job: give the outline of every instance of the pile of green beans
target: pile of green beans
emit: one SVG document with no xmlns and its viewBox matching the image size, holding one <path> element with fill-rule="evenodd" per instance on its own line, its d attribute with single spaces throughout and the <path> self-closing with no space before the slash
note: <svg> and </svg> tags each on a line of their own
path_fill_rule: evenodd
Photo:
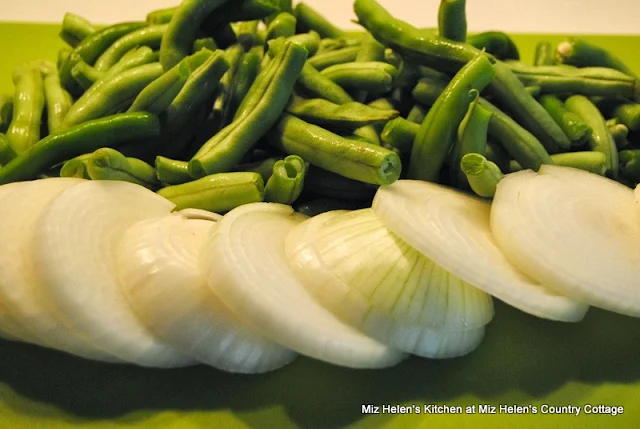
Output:
<svg viewBox="0 0 640 429">
<path fill-rule="evenodd" d="M 0 95 L 0 184 L 51 176 L 69 176 L 95 180 L 126 180 L 144 186 L 175 202 L 178 209 L 197 208 L 223 212 L 242 204 L 263 201 L 291 204 L 307 215 L 328 210 L 369 206 L 377 187 L 405 178 L 437 182 L 491 198 L 502 175 L 525 168 L 537 169 L 544 164 L 567 165 L 612 178 L 632 187 L 640 183 L 640 86 L 636 75 L 618 58 L 581 38 L 569 38 L 555 46 L 541 39 L 531 64 L 527 64 L 508 34 L 496 31 L 468 35 L 465 0 L 441 0 L 434 29 L 419 29 L 394 17 L 375 0 L 354 0 L 355 15 L 363 31 L 346 33 L 304 2 L 285 0 L 184 0 L 175 7 L 151 11 L 145 19 L 100 27 L 73 13 L 65 14 L 59 35 L 68 45 L 58 53 L 57 61 L 34 61 L 16 66 L 13 76 L 14 94 Z"/>
</svg>

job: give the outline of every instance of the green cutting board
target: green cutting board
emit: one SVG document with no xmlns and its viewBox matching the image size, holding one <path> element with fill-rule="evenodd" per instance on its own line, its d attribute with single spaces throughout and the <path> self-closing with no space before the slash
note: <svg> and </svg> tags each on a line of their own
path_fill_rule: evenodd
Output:
<svg viewBox="0 0 640 429">
<path fill-rule="evenodd" d="M 592 309 L 580 324 L 553 323 L 529 316 L 497 302 L 496 314 L 480 347 L 467 357 L 443 361 L 412 358 L 394 368 L 374 371 L 352 370 L 329 365 L 302 357 L 286 368 L 268 374 L 252 376 L 231 375 L 206 367 L 171 370 L 159 370 L 95 363 L 26 344 L 0 341 L 0 428 L 24 429 L 93 428 L 160 428 L 164 429 L 221 428 L 542 428 L 634 428 L 640 427 L 640 320 Z M 14 65 L 30 59 L 47 58 L 54 60 L 61 44 L 56 37 L 58 26 L 15 24 L 0 24 L 1 59 L 0 66 L 0 92 L 12 92 L 11 71 Z M 626 59 L 640 73 L 640 56 L 634 53 L 640 37 L 592 37 L 599 43 Z M 623 413 L 617 416 L 584 414 L 585 405 L 603 405 L 623 407 Z M 526 60 L 531 59 L 535 43 L 541 36 L 514 36 Z M 583 407 L 579 416 L 542 413 L 543 405 Z M 463 406 L 462 414 L 425 414 L 425 405 Z M 421 414 L 383 414 L 385 405 L 418 406 Z M 537 407 L 537 414 L 518 414 L 500 413 L 500 406 Z M 363 405 L 379 406 L 381 414 L 363 414 Z M 480 413 L 480 405 L 493 405 L 497 414 Z M 561 37 L 543 37 L 554 42 Z"/>
</svg>

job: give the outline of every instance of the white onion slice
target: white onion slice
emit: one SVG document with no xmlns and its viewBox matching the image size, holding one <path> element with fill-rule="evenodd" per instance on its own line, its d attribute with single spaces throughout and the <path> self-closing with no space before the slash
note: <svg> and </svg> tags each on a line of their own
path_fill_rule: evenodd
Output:
<svg viewBox="0 0 640 429">
<path fill-rule="evenodd" d="M 584 316 L 589 306 L 560 295 L 541 285 L 511 265 L 496 244 L 490 230 L 490 207 L 489 203 L 443 186 L 422 181 L 402 180 L 390 185 L 380 187 L 373 201 L 373 210 L 387 227 L 405 241 L 439 265 L 471 284 L 523 311 L 539 317 L 562 321 L 580 321 Z"/>
<path fill-rule="evenodd" d="M 254 203 L 237 208 L 226 214 L 219 223 L 210 241 L 205 245 L 201 265 L 210 286 L 230 308 L 246 317 L 256 330 L 271 339 L 302 354 L 337 365 L 359 368 L 377 368 L 391 366 L 402 360 L 405 355 L 370 338 L 352 327 L 341 322 L 314 299 L 297 280 L 288 265 L 285 253 L 284 242 L 287 233 L 303 220 L 302 216 L 296 215 L 291 207 L 278 204 Z"/>
<path fill-rule="evenodd" d="M 33 333 L 26 329 L 17 317 L 12 313 L 10 303 L 4 303 L 4 299 L 0 297 L 0 338 L 21 341 L 25 341 L 37 343 L 38 340 Z M 22 192 L 27 188 L 30 182 L 15 182 L 0 186 L 0 213 L 5 212 L 5 206 L 2 201 L 15 191 Z M 0 288 L 10 288 L 11 285 L 0 277 Z M 2 265 L 13 262 L 11 260 L 7 260 L 7 256 L 0 255 L 0 259 Z"/>
<path fill-rule="evenodd" d="M 295 227 L 286 239 L 287 254 L 291 266 L 298 278 L 319 301 L 346 322 L 357 327 L 378 340 L 407 352 L 425 357 L 438 358 L 454 357 L 469 353 L 478 346 L 483 337 L 485 324 L 493 317 L 491 298 L 485 293 L 458 281 L 387 230 L 368 208 L 342 214 L 328 212 L 310 219 Z"/>
<path fill-rule="evenodd" d="M 245 373 L 259 373 L 279 368 L 293 361 L 296 356 L 294 352 L 254 333 L 239 315 L 234 314 L 207 286 L 198 269 L 199 254 L 206 239 L 215 225 L 213 221 L 222 218 L 211 213 L 193 210 L 183 210 L 169 216 L 139 222 L 127 230 L 119 247 L 118 264 L 121 283 L 132 306 L 141 320 L 163 340 L 201 362 L 226 371 Z M 215 270 L 215 260 L 211 269 Z"/>
<path fill-rule="evenodd" d="M 509 175 L 499 185 L 491 215 L 491 225 L 496 240 L 513 264 L 542 283 L 566 295 L 598 307 L 633 316 L 640 316 L 640 213 L 637 209 L 633 191 L 609 179 L 565 167 L 543 168 L 541 174 Z"/>
<path fill-rule="evenodd" d="M 121 237 L 128 227 L 141 220 L 169 214 L 174 206 L 171 202 L 140 186 L 125 182 L 111 181 L 88 181 L 66 190 L 53 201 L 38 221 L 35 230 L 34 261 L 38 268 L 38 282 L 43 292 L 55 308 L 66 328 L 78 333 L 83 339 L 124 361 L 146 366 L 168 367 L 183 366 L 195 362 L 159 340 L 136 317 L 123 292 L 117 278 L 115 255 Z"/>
<path fill-rule="evenodd" d="M 25 182 L 24 186 L 4 197 L 0 202 L 0 210 L 2 217 L 0 224 L 0 258 L 3 262 L 0 266 L 0 299 L 8 305 L 12 313 L 29 332 L 27 336 L 19 339 L 91 359 L 109 361 L 118 361 L 114 357 L 81 340 L 74 332 L 64 327 L 58 320 L 57 315 L 37 286 L 37 272 L 39 268 L 33 261 L 33 243 L 40 238 L 34 234 L 34 226 L 51 201 L 67 189 L 86 181 L 72 178 L 51 178 L 29 182 Z"/>
</svg>

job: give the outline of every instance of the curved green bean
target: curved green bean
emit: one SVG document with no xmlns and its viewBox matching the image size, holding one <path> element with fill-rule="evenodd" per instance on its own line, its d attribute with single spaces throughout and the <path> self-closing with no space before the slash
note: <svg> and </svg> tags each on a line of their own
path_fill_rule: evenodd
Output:
<svg viewBox="0 0 640 429">
<path fill-rule="evenodd" d="M 287 112 L 308 122 L 318 125 L 322 125 L 330 128 L 351 129 L 355 129 L 369 125 L 386 122 L 398 117 L 399 113 L 397 110 L 392 110 L 388 109 L 384 110 L 368 106 L 361 103 L 351 102 L 339 105 L 323 99 L 305 99 L 294 96 L 286 107 Z"/>
<path fill-rule="evenodd" d="M 40 139 L 40 134 L 41 120 L 45 105 L 44 86 L 44 79 L 41 71 L 34 67 L 19 67 L 14 74 L 15 91 L 12 118 L 11 122 L 7 130 L 6 135 L 14 151 L 19 154 L 24 152 L 37 143 Z"/>
<path fill-rule="evenodd" d="M 89 21 L 82 17 L 73 13 L 67 12 L 64 16 L 62 22 L 62 27 L 60 35 L 63 40 L 73 47 L 77 46 L 80 43 L 92 34 L 96 32 L 95 28 Z"/>
<path fill-rule="evenodd" d="M 438 28 L 440 36 L 456 41 L 464 42 L 467 37 L 466 1 L 467 0 L 441 0 L 438 12 Z"/>
<path fill-rule="evenodd" d="M 580 67 L 602 67 L 615 69 L 630 76 L 637 76 L 625 63 L 605 49 L 598 46 L 581 38 L 570 38 L 560 43 L 559 43 L 556 49 L 556 57 L 560 62 Z"/>
<path fill-rule="evenodd" d="M 552 95 L 544 95 L 540 97 L 540 102 L 562 129 L 574 145 L 581 145 L 592 131 L 590 127 L 576 114 L 568 110 L 562 101 L 558 98 Z"/>
<path fill-rule="evenodd" d="M 390 91 L 393 87 L 398 71 L 394 66 L 383 62 L 351 62 L 353 63 L 339 64 L 327 67 L 320 72 L 325 77 L 344 88 L 348 90 L 362 90 L 375 93 L 385 93 Z"/>
<path fill-rule="evenodd" d="M 344 32 L 338 28 L 311 7 L 303 2 L 299 2 L 295 7 L 293 11 L 298 23 L 298 32 L 304 32 L 312 30 L 318 32 L 322 38 L 339 38 L 344 36 Z"/>
<path fill-rule="evenodd" d="M 94 67 L 97 71 L 106 71 L 119 61 L 125 54 L 133 49 L 143 46 L 147 46 L 152 49 L 158 49 L 164 34 L 167 29 L 169 24 L 153 25 L 133 31 L 123 36 L 114 42 L 109 48 L 105 50 L 95 62 Z"/>
<path fill-rule="evenodd" d="M 499 167 L 494 163 L 486 159 L 483 155 L 476 153 L 469 153 L 464 155 L 460 163 L 460 169 L 465 175 L 472 190 L 479 196 L 486 198 L 492 198 L 495 194 L 499 182 L 504 176 Z"/>
<path fill-rule="evenodd" d="M 490 54 L 501 60 L 517 60 L 520 58 L 520 54 L 516 44 L 506 33 L 498 31 L 489 31 L 467 36 L 466 42 L 477 49 L 484 50 Z"/>
</svg>

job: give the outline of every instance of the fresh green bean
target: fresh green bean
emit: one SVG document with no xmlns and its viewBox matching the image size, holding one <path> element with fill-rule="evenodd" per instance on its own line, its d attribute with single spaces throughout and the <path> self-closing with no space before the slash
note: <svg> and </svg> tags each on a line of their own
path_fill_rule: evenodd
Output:
<svg viewBox="0 0 640 429">
<path fill-rule="evenodd" d="M 347 47 L 351 47 L 356 46 L 361 44 L 361 40 L 342 37 L 340 38 L 321 38 L 318 49 L 317 54 L 324 53 L 340 49 Z"/>
<path fill-rule="evenodd" d="M 566 100 L 565 104 L 568 109 L 579 115 L 586 124 L 591 127 L 592 132 L 587 139 L 587 143 L 591 150 L 603 153 L 606 157 L 606 175 L 617 179 L 619 170 L 619 163 L 618 154 L 614 139 L 609 132 L 604 119 L 597 108 L 587 97 L 580 95 L 573 95 Z"/>
<path fill-rule="evenodd" d="M 160 135 L 160 122 L 156 115 L 138 112 L 118 114 L 86 122 L 49 135 L 25 151 L 20 153 L 0 170 L 0 185 L 12 182 L 30 180 L 57 164 L 82 154 L 94 151 L 103 147 L 117 147 L 126 142 L 142 142 L 146 138 L 152 138 Z"/>
<path fill-rule="evenodd" d="M 437 182 L 439 177 L 442 166 L 455 141 L 456 132 L 474 98 L 474 90 L 480 91 L 490 83 L 495 74 L 494 68 L 485 55 L 479 55 L 462 68 L 441 94 L 429 111 L 418 132 L 412 150 L 408 173 L 408 178 Z"/>
<path fill-rule="evenodd" d="M 168 8 L 164 8 L 152 11 L 147 14 L 146 18 L 146 22 L 151 25 L 159 25 L 166 24 L 170 22 L 177 8 L 178 7 L 172 7 Z"/>
<path fill-rule="evenodd" d="M 81 42 L 70 54 L 68 60 L 62 63 L 59 72 L 62 86 L 74 95 L 81 92 L 71 73 L 72 69 L 79 61 L 84 61 L 91 66 L 103 52 L 117 40 L 123 36 L 131 32 L 147 26 L 147 24 L 142 22 L 126 22 L 107 27 L 92 34 Z"/>
<path fill-rule="evenodd" d="M 273 173 L 273 169 L 276 163 L 277 162 L 283 159 L 283 156 L 279 156 L 277 157 L 271 157 L 257 161 L 249 163 L 241 164 L 236 167 L 234 171 L 238 171 L 253 172 L 258 173 L 266 184 Z"/>
<path fill-rule="evenodd" d="M 312 97 L 323 98 L 337 104 L 343 104 L 353 102 L 352 97 L 339 85 L 324 76 L 307 61 L 303 67 L 301 74 L 298 78 L 297 83 L 301 88 L 304 93 Z"/>
<path fill-rule="evenodd" d="M 67 62 L 68 62 L 72 52 L 72 49 L 71 49 L 67 47 L 63 47 L 58 50 L 58 53 L 56 61 L 56 69 L 61 70 Z"/>
<path fill-rule="evenodd" d="M 78 61 L 71 71 L 71 74 L 77 83 L 85 90 L 89 89 L 96 81 L 103 77 L 104 73 L 99 72 L 94 68 L 83 61 Z"/>
<path fill-rule="evenodd" d="M 213 38 L 210 37 L 206 38 L 201 38 L 194 40 L 192 48 L 192 53 L 195 53 L 201 50 L 206 49 L 212 51 L 218 50 L 218 48 Z"/>
<path fill-rule="evenodd" d="M 408 113 L 406 118 L 407 120 L 416 124 L 421 124 L 425 118 L 427 113 L 427 109 L 419 103 L 415 103 L 412 107 Z"/>
<path fill-rule="evenodd" d="M 355 129 L 369 125 L 386 122 L 397 117 L 400 113 L 396 110 L 383 110 L 375 108 L 356 102 L 352 102 L 339 105 L 323 99 L 303 99 L 299 97 L 293 97 L 286 108 L 287 112 L 304 120 L 311 123 L 329 128 L 348 129 Z"/>
<path fill-rule="evenodd" d="M 2 133 L 0 133 L 0 167 L 6 164 L 14 158 L 16 157 L 16 153 L 11 146 L 7 137 Z"/>
<path fill-rule="evenodd" d="M 169 185 L 176 185 L 189 182 L 193 180 L 188 172 L 188 162 L 184 161 L 176 160 L 161 156 L 157 156 L 155 159 L 155 165 L 156 177 L 161 183 Z"/>
<path fill-rule="evenodd" d="M 220 127 L 224 127 L 230 123 L 233 117 L 232 104 L 232 95 L 234 88 L 236 74 L 245 52 L 244 47 L 240 44 L 235 44 L 225 49 L 225 58 L 229 66 L 228 69 L 221 79 L 219 88 L 213 106 L 214 115 L 219 116 Z"/>
<path fill-rule="evenodd" d="M 256 20 L 251 20 L 237 23 L 235 30 L 237 42 L 244 47 L 245 50 L 247 51 L 257 45 L 258 29 L 260 21 Z"/>
<path fill-rule="evenodd" d="M 40 139 L 40 134 L 41 120 L 45 105 L 44 86 L 44 82 L 42 72 L 34 67 L 19 67 L 14 74 L 15 91 L 12 118 L 11 122 L 7 130 L 6 135 L 14 151 L 19 154 L 24 152 L 37 143 Z"/>
<path fill-rule="evenodd" d="M 580 67 L 602 67 L 615 69 L 627 75 L 637 77 L 633 70 L 627 66 L 624 62 L 606 50 L 581 38 L 570 38 L 560 43 L 559 43 L 556 49 L 556 57 L 560 62 Z"/>
<path fill-rule="evenodd" d="M 148 164 L 136 158 L 128 157 L 113 149 L 109 148 L 101 148 L 92 153 L 87 162 L 87 173 L 92 180 L 116 180 L 134 183 L 152 190 L 157 189 L 160 184 L 156 176 L 154 168 Z"/>
<path fill-rule="evenodd" d="M 339 136 L 329 131 L 290 115 L 284 114 L 276 125 L 267 135 L 267 140 L 277 148 L 288 154 L 300 156 L 308 162 L 319 167 L 355 180 L 375 184 L 391 184 L 399 178 L 401 167 L 400 159 L 396 153 L 380 146 L 352 140 Z"/>
<path fill-rule="evenodd" d="M 622 97 L 640 99 L 640 86 L 635 78 L 613 69 L 598 67 L 579 68 L 567 65 L 543 66 L 531 66 L 520 63 L 512 62 L 506 65 L 520 80 L 523 84 L 540 86 L 542 93 L 561 94 L 579 94 L 589 96 Z"/>
<path fill-rule="evenodd" d="M 631 182 L 632 185 L 634 186 L 640 182 L 640 150 L 636 149 L 631 150 L 624 150 L 619 153 L 620 165 L 620 172 L 621 176 Z"/>
<path fill-rule="evenodd" d="M 515 43 L 506 33 L 497 31 L 489 31 L 467 36 L 466 42 L 477 49 L 484 50 L 490 54 L 501 60 L 518 60 L 520 57 L 519 51 Z"/>
<path fill-rule="evenodd" d="M 298 156 L 294 155 L 290 155 L 285 158 L 276 162 L 273 167 L 273 171 L 265 186 L 264 201 L 269 202 L 291 205 L 298 199 L 303 190 L 306 173 L 306 166 L 304 160 Z"/>
<path fill-rule="evenodd" d="M 4 95 L 0 94 L 0 132 L 5 132 L 9 126 L 12 118 L 13 110 L 13 97 L 8 95 Z"/>
<path fill-rule="evenodd" d="M 87 166 L 88 164 L 88 159 L 92 156 L 91 152 L 86 154 L 83 154 L 73 158 L 65 162 L 62 166 L 60 170 L 60 177 L 72 177 L 90 180 L 92 179 L 89 175 Z"/>
<path fill-rule="evenodd" d="M 381 44 L 372 36 L 368 33 L 365 34 L 361 45 L 361 49 L 358 53 L 354 61 L 360 63 L 377 62 L 381 62 L 385 61 L 385 47 Z M 355 100 L 362 102 L 367 99 L 368 91 L 364 90 L 356 92 L 354 96 Z"/>
<path fill-rule="evenodd" d="M 95 69 L 99 71 L 106 71 L 120 60 L 126 53 L 135 48 L 142 46 L 147 46 L 153 49 L 159 49 L 162 38 L 170 24 L 164 24 L 162 25 L 153 25 L 133 31 L 123 36 L 114 42 L 108 49 L 104 51 L 96 61 L 94 65 Z"/>
<path fill-rule="evenodd" d="M 618 150 L 623 150 L 629 148 L 629 143 L 628 138 L 629 130 L 627 126 L 623 124 L 616 124 L 612 125 L 606 125 L 615 142 Z"/>
<path fill-rule="evenodd" d="M 58 131 L 62 128 L 62 123 L 68 112 L 72 104 L 69 100 L 68 93 L 62 88 L 58 72 L 55 67 L 51 67 L 50 71 L 44 75 L 44 92 L 46 103 L 47 119 L 48 129 L 49 133 L 54 133 Z"/>
<path fill-rule="evenodd" d="M 555 55 L 554 49 L 551 43 L 547 41 L 541 41 L 536 46 L 533 65 L 538 66 L 547 66 L 556 64 Z"/>
<path fill-rule="evenodd" d="M 466 41 L 467 35 L 466 1 L 467 0 L 441 0 L 438 12 L 438 28 L 440 36 L 456 41 L 462 42 Z"/>
<path fill-rule="evenodd" d="M 111 114 L 116 111 L 124 105 L 128 106 L 146 86 L 162 75 L 163 69 L 159 63 L 152 63 L 136 67 L 125 71 L 111 78 L 99 80 L 70 108 L 62 124 L 62 128 L 68 128 L 87 121 Z"/>
<path fill-rule="evenodd" d="M 576 114 L 568 110 L 562 101 L 554 95 L 544 95 L 540 97 L 540 102 L 562 129 L 569 138 L 573 145 L 580 145 L 586 140 L 588 135 L 592 132 L 591 128 Z"/>
<path fill-rule="evenodd" d="M 542 164 L 553 164 L 551 157 L 539 140 L 515 121 L 508 115 L 482 97 L 478 103 L 493 113 L 489 125 L 489 136 L 496 140 L 510 155 L 524 166 L 537 171 Z M 444 83 L 431 79 L 423 78 L 414 89 L 412 93 L 415 99 L 423 104 L 432 105 L 445 88 Z"/>
<path fill-rule="evenodd" d="M 147 46 L 142 46 L 128 52 L 115 64 L 108 70 L 101 75 L 102 79 L 107 79 L 132 68 L 158 61 L 158 53 Z"/>
<path fill-rule="evenodd" d="M 237 67 L 231 92 L 230 99 L 230 111 L 235 113 L 247 94 L 251 86 L 256 79 L 260 69 L 260 58 L 255 52 L 247 52 L 243 54 L 240 62 Z"/>
<path fill-rule="evenodd" d="M 201 26 L 204 31 L 209 31 L 233 22 L 246 21 L 261 20 L 282 10 L 278 6 L 278 0 L 242 0 L 240 1 L 232 1 L 226 2 L 206 17 Z M 260 41 L 257 43 L 262 43 L 265 41 Z"/>
<path fill-rule="evenodd" d="M 293 11 L 298 23 L 298 32 L 304 32 L 312 30 L 318 32 L 322 38 L 339 38 L 344 36 L 344 32 L 338 28 L 316 11 L 304 2 L 300 2 L 295 7 Z"/>
<path fill-rule="evenodd" d="M 304 193 L 315 197 L 340 199 L 363 202 L 364 201 L 370 201 L 374 196 L 378 186 L 348 178 L 341 175 L 318 167 L 310 164 L 305 181 Z"/>
<path fill-rule="evenodd" d="M 410 154 L 412 149 L 414 140 L 419 130 L 420 125 L 403 118 L 399 117 L 387 122 L 381 134 L 381 140 L 386 146 L 397 149 L 402 154 Z"/>
<path fill-rule="evenodd" d="M 478 195 L 485 198 L 492 198 L 495 194 L 499 181 L 505 176 L 498 166 L 494 163 L 486 159 L 483 155 L 476 153 L 469 153 L 464 155 L 460 163 L 460 169 L 465 175 L 472 190 Z"/>
<path fill-rule="evenodd" d="M 296 35 L 296 17 L 292 14 L 288 12 L 281 12 L 271 20 L 267 27 L 266 41 L 281 37 L 287 38 Z"/>
<path fill-rule="evenodd" d="M 86 19 L 78 15 L 68 12 L 63 17 L 61 33 L 59 34 L 63 40 L 73 47 L 76 47 L 77 45 L 96 31 L 95 27 Z"/>
<path fill-rule="evenodd" d="M 390 91 L 393 87 L 394 82 L 397 75 L 397 69 L 392 65 L 382 62 L 353 62 L 351 63 L 332 65 L 319 72 L 324 76 L 335 83 L 346 89 L 359 90 L 376 93 L 385 93 Z"/>
<path fill-rule="evenodd" d="M 318 50 L 320 42 L 320 38 L 317 32 L 311 31 L 308 33 L 302 33 L 286 38 L 279 38 L 268 41 L 269 51 L 270 55 L 273 54 L 287 41 L 303 46 L 308 51 L 308 57 L 314 56 Z"/>
<path fill-rule="evenodd" d="M 474 91 L 474 99 L 471 103 L 457 131 L 457 137 L 449 158 L 449 171 L 452 184 L 453 183 L 463 188 L 468 181 L 467 177 L 469 173 L 462 171 L 462 161 L 465 155 L 474 153 L 483 155 L 486 151 L 488 129 L 492 113 L 481 105 L 479 103 L 479 93 Z"/>
<path fill-rule="evenodd" d="M 229 211 L 241 205 L 264 201 L 264 182 L 259 174 L 247 172 L 230 172 L 209 175 L 191 182 L 162 188 L 157 193 L 171 201 L 176 205 L 175 210 L 180 210 L 188 208 L 195 208 L 220 213 Z"/>
<path fill-rule="evenodd" d="M 175 11 L 162 38 L 160 49 L 160 61 L 164 69 L 168 70 L 177 64 L 185 57 L 189 55 L 198 30 L 207 16 L 220 7 L 229 0 L 183 0 Z"/>
<path fill-rule="evenodd" d="M 292 93 L 295 82 L 300 74 L 308 55 L 304 48 L 292 43 L 286 43 L 283 49 L 274 59 L 269 67 L 275 71 L 270 75 L 267 71 L 258 76 L 238 110 L 232 123 L 227 126 L 203 145 L 189 162 L 189 172 L 194 178 L 218 172 L 228 171 L 239 162 L 242 158 L 276 122 L 283 111 Z"/>
<path fill-rule="evenodd" d="M 612 113 L 614 117 L 618 119 L 619 122 L 627 126 L 630 131 L 636 131 L 640 130 L 640 103 L 625 103 L 615 107 Z"/>
<path fill-rule="evenodd" d="M 360 46 L 351 46 L 340 49 L 322 53 L 318 53 L 307 61 L 317 70 L 321 71 L 326 68 L 334 65 L 350 63 L 355 61 L 361 48 Z"/>
<path fill-rule="evenodd" d="M 604 176 L 606 171 L 606 157 L 604 153 L 591 151 L 583 151 L 581 152 L 571 152 L 551 155 L 551 157 L 555 165 L 570 167 L 587 171 L 596 174 Z M 512 172 L 520 171 L 524 168 L 516 161 L 511 161 L 509 164 L 509 171 Z"/>
</svg>

